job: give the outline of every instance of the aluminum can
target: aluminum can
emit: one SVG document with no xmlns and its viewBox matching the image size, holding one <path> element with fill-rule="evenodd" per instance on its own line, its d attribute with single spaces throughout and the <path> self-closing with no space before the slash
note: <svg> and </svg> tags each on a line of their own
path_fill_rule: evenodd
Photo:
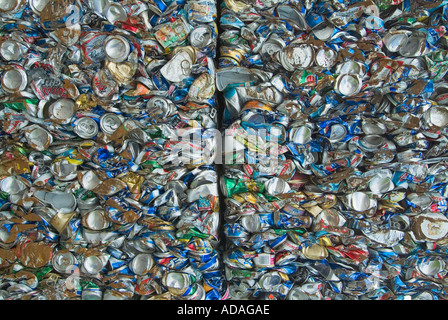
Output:
<svg viewBox="0 0 448 320">
<path fill-rule="evenodd" d="M 91 118 L 86 116 L 87 117 L 82 117 L 78 119 L 73 123 L 74 127 L 74 132 L 80 137 L 84 139 L 89 139 L 93 138 L 97 135 L 98 131 L 98 125 L 96 121 Z"/>
</svg>

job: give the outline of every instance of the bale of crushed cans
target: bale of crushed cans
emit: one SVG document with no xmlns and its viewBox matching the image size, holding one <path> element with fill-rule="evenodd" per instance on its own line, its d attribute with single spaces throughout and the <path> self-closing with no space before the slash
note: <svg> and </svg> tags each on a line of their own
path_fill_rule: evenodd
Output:
<svg viewBox="0 0 448 320">
<path fill-rule="evenodd" d="M 216 137 L 212 134 L 217 126 L 217 107 L 215 87 L 215 63 L 217 39 L 217 6 L 213 0 L 148 0 L 142 1 L 82 0 L 0 0 L 1 105 L 0 110 L 0 299 L 54 300 L 71 299 L 96 300 L 151 299 L 224 299 L 228 293 L 218 247 L 220 223 L 217 172 L 214 162 Z"/>
<path fill-rule="evenodd" d="M 365 1 L 329 0 L 278 1 L 271 0 L 224 0 L 221 6 L 218 61 L 215 85 L 223 97 L 224 173 L 219 182 L 224 195 L 223 226 L 226 238 L 223 256 L 231 299 L 352 300 L 429 300 L 446 299 L 448 239 L 447 146 L 448 103 L 447 96 L 448 46 L 446 33 L 448 1 L 369 0 Z"/>
<path fill-rule="evenodd" d="M 239 0 L 143 0 L 0 0 L 0 299 L 84 300 L 141 299 L 211 300 L 242 299 L 356 300 L 446 299 L 448 233 L 447 175 L 448 73 L 447 1 Z M 223 162 L 223 171 L 215 164 Z"/>
</svg>

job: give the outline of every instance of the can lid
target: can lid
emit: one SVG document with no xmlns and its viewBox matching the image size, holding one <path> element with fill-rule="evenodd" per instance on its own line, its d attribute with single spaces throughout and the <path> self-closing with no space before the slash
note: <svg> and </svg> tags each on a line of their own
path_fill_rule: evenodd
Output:
<svg viewBox="0 0 448 320">
<path fill-rule="evenodd" d="M 261 221 L 259 216 L 258 214 L 254 214 L 252 215 L 248 215 L 242 216 L 239 220 L 240 224 L 249 232 L 257 232 L 261 231 L 262 227 Z"/>
<path fill-rule="evenodd" d="M 102 291 L 98 288 L 83 288 L 81 296 L 82 300 L 102 300 Z"/>
<path fill-rule="evenodd" d="M 267 290 L 275 290 L 277 286 L 281 284 L 283 279 L 279 272 L 277 271 L 273 271 L 264 274 L 261 276 L 258 282 L 262 289 Z"/>
<path fill-rule="evenodd" d="M 113 113 L 107 113 L 100 117 L 100 124 L 101 130 L 105 133 L 109 135 L 113 134 L 120 126 L 122 122 L 119 116 Z"/>
<path fill-rule="evenodd" d="M 166 121 L 168 117 L 172 115 L 175 111 L 176 109 L 174 104 L 169 100 L 163 97 L 159 96 L 155 96 L 148 100 L 146 107 L 148 113 L 151 117 L 151 119 L 153 119 L 157 121 Z"/>
<path fill-rule="evenodd" d="M 312 31 L 313 35 L 318 39 L 324 41 L 330 40 L 330 38 L 334 35 L 336 27 L 330 23 L 328 23 L 324 22 L 315 27 Z"/>
<path fill-rule="evenodd" d="M 446 126 L 448 123 L 448 108 L 444 106 L 433 106 L 426 111 L 424 112 L 423 117 L 428 124 L 438 127 L 442 128 Z"/>
<path fill-rule="evenodd" d="M 393 52 L 398 52 L 402 46 L 406 43 L 408 36 L 409 35 L 406 35 L 410 32 L 398 30 L 392 31 L 392 30 L 385 34 L 385 35 L 382 40 L 388 51 Z"/>
<path fill-rule="evenodd" d="M 286 44 L 283 39 L 274 33 L 270 36 L 268 40 L 265 41 L 262 45 L 261 50 L 261 54 L 264 56 L 272 56 L 277 52 L 283 49 L 286 45 Z"/>
<path fill-rule="evenodd" d="M 76 263 L 76 259 L 74 255 L 69 251 L 59 251 L 55 252 L 52 258 L 52 265 L 54 269 L 58 272 L 63 273 L 70 273 L 73 269 L 73 268 Z"/>
<path fill-rule="evenodd" d="M 167 287 L 170 293 L 171 293 L 175 295 L 183 295 L 188 289 L 191 284 L 192 280 L 188 274 L 184 272 L 176 272 L 172 271 L 174 272 L 169 272 L 165 273 L 162 277 L 162 284 Z"/>
<path fill-rule="evenodd" d="M 437 276 L 437 274 L 444 270 L 446 264 L 445 263 L 440 257 L 426 257 L 422 262 L 417 265 L 417 269 L 425 275 L 428 276 L 433 277 Z"/>
<path fill-rule="evenodd" d="M 77 175 L 77 165 L 69 162 L 69 161 L 65 159 L 61 161 L 56 161 L 51 164 L 50 166 L 50 170 L 53 175 L 59 180 L 64 181 L 69 181 L 74 179 Z"/>
<path fill-rule="evenodd" d="M 74 132 L 80 137 L 85 139 L 89 139 L 94 137 L 98 132 L 98 125 L 96 121 L 89 117 L 84 117 L 80 118 L 74 122 L 75 127 L 74 128 Z"/>
<path fill-rule="evenodd" d="M 276 9 L 277 14 L 280 19 L 284 19 L 292 23 L 293 27 L 299 30 L 305 31 L 310 28 L 309 27 L 306 21 L 304 16 L 297 10 L 291 6 L 289 5 L 279 5 Z"/>
<path fill-rule="evenodd" d="M 206 25 L 199 25 L 191 31 L 189 36 L 190 44 L 195 47 L 198 48 L 203 48 L 212 42 L 212 33 L 210 27 Z"/>
<path fill-rule="evenodd" d="M 441 239 L 447 235 L 448 231 L 448 218 L 441 214 L 437 213 L 428 213 L 419 215 L 415 222 L 419 230 L 425 238 L 433 241 Z"/>
<path fill-rule="evenodd" d="M 282 179 L 281 179 L 277 177 L 274 177 L 266 181 L 264 185 L 266 190 L 270 195 L 274 196 L 285 193 L 288 193 L 291 189 L 288 183 Z"/>
<path fill-rule="evenodd" d="M 307 259 L 316 260 L 320 260 L 324 259 L 328 256 L 328 252 L 326 248 L 325 247 L 318 244 L 313 244 L 310 246 L 305 247 L 302 249 L 302 253 Z"/>
<path fill-rule="evenodd" d="M 113 35 L 106 38 L 105 43 L 105 51 L 107 59 L 113 62 L 117 63 L 122 62 L 126 60 L 130 52 L 130 45 L 126 38 L 122 36 L 117 35 Z"/>
<path fill-rule="evenodd" d="M 399 51 L 400 55 L 404 56 L 405 57 L 411 57 L 422 56 L 426 50 L 426 35 L 422 32 L 413 32 L 411 35 L 404 40 L 398 51 Z"/>
<path fill-rule="evenodd" d="M 304 125 L 297 128 L 292 128 L 290 132 L 290 139 L 295 143 L 302 144 L 306 144 L 312 140 L 312 129 L 308 126 Z"/>
<path fill-rule="evenodd" d="M 365 74 L 366 70 L 365 66 L 361 63 L 356 61 L 350 60 L 349 60 L 337 65 L 336 69 L 336 73 L 343 74 L 356 74 L 362 77 Z"/>
<path fill-rule="evenodd" d="M 375 176 L 369 183 L 369 187 L 372 192 L 378 194 L 382 194 L 386 192 L 391 191 L 394 187 L 394 185 L 392 181 L 389 177 L 381 176 Z"/>
<path fill-rule="evenodd" d="M 55 192 L 50 192 L 45 195 L 45 201 L 51 204 L 52 207 L 62 213 L 70 213 L 74 211 L 76 207 L 76 199 L 74 195 L 70 193 L 58 191 L 53 191 Z"/>
</svg>

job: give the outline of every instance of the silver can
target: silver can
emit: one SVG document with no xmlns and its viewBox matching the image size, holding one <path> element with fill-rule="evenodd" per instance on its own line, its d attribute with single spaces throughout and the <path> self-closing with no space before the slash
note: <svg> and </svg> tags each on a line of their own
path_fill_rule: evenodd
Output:
<svg viewBox="0 0 448 320">
<path fill-rule="evenodd" d="M 277 271 L 271 271 L 262 275 L 258 281 L 258 283 L 262 289 L 266 291 L 275 292 L 277 288 L 281 285 L 284 279 L 284 275 Z"/>
<path fill-rule="evenodd" d="M 268 58 L 273 56 L 278 52 L 282 50 L 286 45 L 285 41 L 280 37 L 276 34 L 274 33 L 262 44 L 261 51 L 261 55 Z"/>
<path fill-rule="evenodd" d="M 277 15 L 280 19 L 288 21 L 292 26 L 294 28 L 300 30 L 305 31 L 309 30 L 309 27 L 306 21 L 304 16 L 296 9 L 293 7 L 289 5 L 279 5 L 275 10 Z"/>
<path fill-rule="evenodd" d="M 16 61 L 21 59 L 22 57 L 22 52 L 21 47 L 18 42 L 11 40 L 6 40 L 1 43 L 0 48 L 0 54 L 2 58 L 3 59 L 7 61 Z"/>
<path fill-rule="evenodd" d="M 82 265 L 84 270 L 82 271 L 85 271 L 90 274 L 97 274 L 102 270 L 104 266 L 104 262 L 103 261 L 100 257 L 93 255 L 84 258 L 83 265 Z"/>
<path fill-rule="evenodd" d="M 45 195 L 45 199 L 44 197 L 45 202 L 49 203 L 52 207 L 60 213 L 72 213 L 75 209 L 77 204 L 75 196 L 71 193 L 59 191 L 53 191 L 51 192 L 47 192 Z"/>
<path fill-rule="evenodd" d="M 96 231 L 100 231 L 106 229 L 111 225 L 108 219 L 107 218 L 105 211 L 101 209 L 97 209 L 89 211 L 83 215 L 81 222 L 83 226 L 91 230 Z"/>
<path fill-rule="evenodd" d="M 7 193 L 11 195 L 19 194 L 20 193 L 26 189 L 26 185 L 21 181 L 17 178 L 13 176 L 11 176 L 4 178 L 0 183 L 0 190 Z"/>
<path fill-rule="evenodd" d="M 29 0 L 29 6 L 34 13 L 38 16 L 39 16 L 42 11 L 50 0 Z"/>
<path fill-rule="evenodd" d="M 72 180 L 76 178 L 78 173 L 77 170 L 77 165 L 71 163 L 67 160 L 65 159 L 60 161 L 54 162 L 51 164 L 50 169 L 51 173 L 59 180 L 64 181 L 68 181 Z"/>
<path fill-rule="evenodd" d="M 48 131 L 37 125 L 32 125 L 25 129 L 25 137 L 29 146 L 38 151 L 42 151 L 47 150 L 53 141 L 53 137 Z"/>
<path fill-rule="evenodd" d="M 106 57 L 109 61 L 113 62 L 118 63 L 122 62 L 126 60 L 130 53 L 131 49 L 130 45 L 127 39 L 122 36 L 118 35 L 109 36 L 105 39 L 104 50 L 105 48 Z"/>
<path fill-rule="evenodd" d="M 444 271 L 446 264 L 444 260 L 440 257 L 426 257 L 422 259 L 422 260 L 417 266 L 416 268 L 418 271 L 426 276 L 437 278 L 440 273 Z"/>
<path fill-rule="evenodd" d="M 264 185 L 266 190 L 270 195 L 275 196 L 281 194 L 288 193 L 291 189 L 288 183 L 284 180 L 277 177 L 273 177 L 265 182 Z"/>
<path fill-rule="evenodd" d="M 57 272 L 62 273 L 70 274 L 76 267 L 77 261 L 76 257 L 69 251 L 58 251 L 54 253 L 54 254 L 51 262 L 53 267 Z"/>
<path fill-rule="evenodd" d="M 360 76 L 356 74 L 342 74 L 337 77 L 335 84 L 335 91 L 339 94 L 343 96 L 352 96 L 358 94 L 361 90 L 362 84 L 362 80 Z"/>
<path fill-rule="evenodd" d="M 212 38 L 212 32 L 211 28 L 207 25 L 199 25 L 192 30 L 189 35 L 190 44 L 194 47 L 201 49 L 205 47 L 211 43 L 213 39 Z"/>
<path fill-rule="evenodd" d="M 20 9 L 22 4 L 23 4 L 23 1 L 17 0 L 0 0 L 0 12 L 3 13 L 15 13 Z"/>
<path fill-rule="evenodd" d="M 107 113 L 100 117 L 100 125 L 101 131 L 108 135 L 112 135 L 120 126 L 122 122 L 121 118 L 117 115 L 113 113 Z"/>
<path fill-rule="evenodd" d="M 191 292 L 194 284 L 194 280 L 191 275 L 185 272 L 166 272 L 162 277 L 161 281 L 163 285 L 167 288 L 170 293 L 176 296 L 180 296 L 187 295 Z"/>
<path fill-rule="evenodd" d="M 56 101 L 50 105 L 48 110 L 50 115 L 50 118 L 52 118 L 63 124 L 68 124 L 71 120 L 74 115 L 76 110 L 76 106 L 74 101 L 71 99 L 64 98 Z"/>
<path fill-rule="evenodd" d="M 103 294 L 100 288 L 94 287 L 96 288 L 85 288 L 82 290 L 81 299 L 84 300 L 102 300 Z"/>
<path fill-rule="evenodd" d="M 176 110 L 176 106 L 169 100 L 163 97 L 159 96 L 155 96 L 147 101 L 146 108 L 147 112 L 151 119 L 159 122 L 165 122 L 168 118 L 174 114 Z"/>
<path fill-rule="evenodd" d="M 131 271 L 140 276 L 149 273 L 154 264 L 154 260 L 152 255 L 147 253 L 140 253 L 135 256 L 131 261 L 128 267 L 132 270 Z"/>
<path fill-rule="evenodd" d="M 126 21 L 127 17 L 127 13 L 123 6 L 119 3 L 113 2 L 111 2 L 105 11 L 104 14 L 106 18 L 109 22 L 113 24 L 118 21 Z"/>
<path fill-rule="evenodd" d="M 330 135 L 329 139 L 331 143 L 335 143 L 340 141 L 346 137 L 347 133 L 346 127 L 340 124 L 335 124 L 331 126 L 330 131 Z"/>
<path fill-rule="evenodd" d="M 118 84 L 112 77 L 111 73 L 106 69 L 100 69 L 94 76 L 92 79 L 92 88 L 95 95 L 102 99 L 112 99 L 116 93 L 118 93 L 119 89 Z"/>
<path fill-rule="evenodd" d="M 26 73 L 24 69 L 19 66 L 11 65 L 3 74 L 1 80 L 2 89 L 8 93 L 17 93 L 24 90 L 27 86 L 28 82 L 28 78 Z"/>
<path fill-rule="evenodd" d="M 350 208 L 358 212 L 363 212 L 368 210 L 376 206 L 377 202 L 375 199 L 371 199 L 367 194 L 363 192 L 357 191 L 358 192 L 354 192 L 348 196 L 349 198 L 349 204 Z"/>
<path fill-rule="evenodd" d="M 297 69 L 303 69 L 310 68 L 314 63 L 315 56 L 314 49 L 309 45 L 301 43 L 293 43 L 295 44 L 290 44 L 277 53 L 277 58 L 284 68 L 288 71 L 294 71 Z"/>
<path fill-rule="evenodd" d="M 163 77 L 167 80 L 171 82 L 179 82 L 185 79 L 190 76 L 193 65 L 196 61 L 196 53 L 186 48 L 190 48 L 193 49 L 193 47 L 184 47 L 174 55 L 160 70 Z"/>
<path fill-rule="evenodd" d="M 98 132 L 98 126 L 97 122 L 93 119 L 89 117 L 83 117 L 81 118 L 80 118 L 74 122 L 74 132 L 80 137 L 84 139 L 90 139 L 96 136 Z"/>
<path fill-rule="evenodd" d="M 335 65 L 337 58 L 338 55 L 336 51 L 328 47 L 321 47 L 323 48 L 319 48 L 316 52 L 315 59 L 315 64 L 320 67 L 325 69 L 329 69 L 333 67 Z"/>
</svg>

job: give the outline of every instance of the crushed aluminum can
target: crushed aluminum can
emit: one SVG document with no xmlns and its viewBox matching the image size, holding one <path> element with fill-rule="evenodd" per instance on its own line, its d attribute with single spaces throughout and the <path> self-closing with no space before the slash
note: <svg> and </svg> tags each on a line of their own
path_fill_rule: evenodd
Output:
<svg viewBox="0 0 448 320">
<path fill-rule="evenodd" d="M 25 129 L 25 136 L 29 145 L 34 149 L 38 151 L 40 151 L 47 150 L 53 141 L 53 137 L 48 131 L 37 125 L 33 125 L 28 127 Z"/>
<path fill-rule="evenodd" d="M 141 253 L 134 257 L 130 263 L 130 268 L 135 274 L 139 275 L 143 275 L 149 273 L 154 264 L 154 260 L 151 254 L 147 254 Z"/>
<path fill-rule="evenodd" d="M 1 84 L 3 90 L 9 93 L 17 93 L 24 90 L 28 84 L 28 77 L 25 71 L 21 66 L 17 65 L 10 65 L 8 69 L 4 71 L 1 77 Z"/>
<path fill-rule="evenodd" d="M 167 80 L 175 83 L 180 82 L 185 79 L 190 75 L 192 66 L 196 61 L 196 52 L 192 47 L 188 47 L 192 49 L 193 50 L 189 50 L 187 46 L 184 50 L 179 50 L 160 70 L 163 77 Z"/>
<path fill-rule="evenodd" d="M 22 57 L 23 52 L 22 48 L 18 42 L 13 40 L 6 40 L 1 42 L 0 47 L 0 54 L 1 58 L 7 61 L 17 61 L 21 59 Z"/>
<path fill-rule="evenodd" d="M 110 222 L 107 218 L 106 213 L 104 210 L 99 209 L 95 209 L 84 213 L 83 214 L 81 221 L 82 225 L 86 228 L 87 228 L 91 230 L 98 231 L 106 229 L 110 226 Z"/>
<path fill-rule="evenodd" d="M 121 118 L 117 115 L 113 113 L 106 113 L 100 117 L 100 119 L 99 123 L 101 131 L 108 135 L 111 135 L 121 126 L 122 122 Z"/>
<path fill-rule="evenodd" d="M 53 119 L 58 122 L 64 124 L 66 124 L 70 122 L 76 111 L 76 107 L 75 102 L 71 99 L 67 99 L 63 98 L 58 100 L 51 104 L 50 105 L 48 111 L 50 115 L 50 119 Z"/>
<path fill-rule="evenodd" d="M 189 40 L 191 45 L 196 48 L 201 49 L 211 44 L 213 39 L 212 38 L 213 34 L 211 28 L 207 25 L 199 25 L 192 30 L 189 35 Z"/>
<path fill-rule="evenodd" d="M 342 74 L 337 77 L 335 84 L 335 91 L 339 94 L 343 96 L 352 96 L 358 94 L 361 90 L 362 84 L 362 80 L 360 76 L 356 74 Z"/>
<path fill-rule="evenodd" d="M 72 273 L 76 267 L 77 263 L 76 256 L 75 258 L 74 254 L 69 251 L 67 251 L 61 250 L 54 253 L 52 259 L 51 263 L 53 267 L 57 272 L 62 273 Z"/>
<path fill-rule="evenodd" d="M 337 56 L 337 52 L 332 49 L 328 47 L 321 47 L 316 51 L 315 58 L 315 62 L 316 66 L 326 69 L 330 69 L 332 67 L 336 64 Z"/>
<path fill-rule="evenodd" d="M 315 55 L 313 47 L 309 45 L 303 44 L 298 43 L 298 44 L 291 43 L 282 50 L 277 53 L 277 58 L 285 69 L 288 71 L 293 71 L 297 69 L 305 69 L 311 67 L 314 63 Z"/>
<path fill-rule="evenodd" d="M 286 20 L 289 23 L 295 28 L 302 31 L 306 31 L 310 28 L 309 27 L 304 17 L 301 12 L 291 6 L 285 5 L 280 5 L 275 8 L 275 12 L 278 18 L 282 20 Z"/>
<path fill-rule="evenodd" d="M 130 45 L 127 39 L 122 36 L 116 35 L 112 35 L 107 37 L 104 41 L 104 48 L 105 54 L 107 59 L 112 62 L 119 63 L 125 61 L 130 53 L 131 49 Z"/>
<path fill-rule="evenodd" d="M 94 137 L 98 134 L 98 125 L 96 121 L 89 117 L 81 117 L 73 123 L 74 127 L 74 132 L 80 137 L 84 139 L 90 139 Z"/>
<path fill-rule="evenodd" d="M 435 241 L 439 240 L 446 236 L 448 232 L 448 219 L 444 216 L 440 214 L 436 213 L 428 213 L 417 216 L 414 220 L 414 222 L 411 227 L 414 232 L 414 236 L 420 241 L 424 240 Z"/>
</svg>

